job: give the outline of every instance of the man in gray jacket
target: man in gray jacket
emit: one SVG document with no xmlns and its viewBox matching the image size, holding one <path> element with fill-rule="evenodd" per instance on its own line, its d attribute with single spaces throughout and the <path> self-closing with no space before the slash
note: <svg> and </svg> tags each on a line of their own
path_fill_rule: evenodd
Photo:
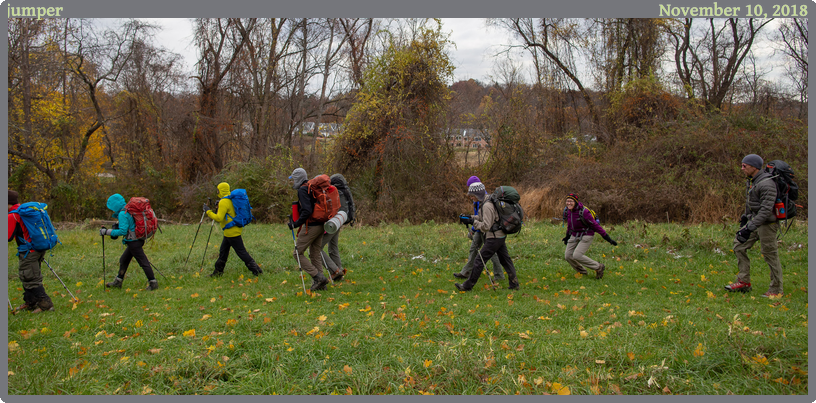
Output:
<svg viewBox="0 0 816 403">
<path fill-rule="evenodd" d="M 472 225 L 477 230 L 481 231 L 485 236 L 484 244 L 479 252 L 480 257 L 476 259 L 469 277 L 464 283 L 455 283 L 456 288 L 461 291 L 468 291 L 472 290 L 482 273 L 485 266 L 485 262 L 490 260 L 496 254 L 507 275 L 509 282 L 509 289 L 514 290 L 519 289 L 519 283 L 517 277 L 515 268 L 506 246 L 506 234 L 499 228 L 498 223 L 499 216 L 493 202 L 485 200 L 481 207 L 480 215 L 464 219 L 459 219 L 465 224 Z"/>
<path fill-rule="evenodd" d="M 750 266 L 750 261 L 746 252 L 759 240 L 761 247 L 761 252 L 770 269 L 770 283 L 768 291 L 762 297 L 782 297 L 782 272 L 778 254 L 777 237 L 778 224 L 773 209 L 777 194 L 776 185 L 770 174 L 764 171 L 762 158 L 755 154 L 749 154 L 742 160 L 741 171 L 748 176 L 746 211 L 741 217 L 740 228 L 736 235 L 733 248 L 737 258 L 739 271 L 735 283 L 726 285 L 725 289 L 732 292 L 736 291 L 747 292 L 751 291 Z"/>
</svg>

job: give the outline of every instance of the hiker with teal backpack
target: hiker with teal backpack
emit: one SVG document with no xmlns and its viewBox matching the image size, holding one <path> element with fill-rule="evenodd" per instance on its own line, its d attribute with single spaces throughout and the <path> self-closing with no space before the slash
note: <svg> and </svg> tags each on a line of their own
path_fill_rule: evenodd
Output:
<svg viewBox="0 0 816 403">
<path fill-rule="evenodd" d="M 223 231 L 223 238 L 219 252 L 219 256 L 214 265 L 214 271 L 208 276 L 217 277 L 223 275 L 224 269 L 229 256 L 230 248 L 234 249 L 239 258 L 243 261 L 249 271 L 256 276 L 263 274 L 262 270 L 247 251 L 242 240 L 242 227 L 250 223 L 253 219 L 245 189 L 237 189 L 231 192 L 229 183 L 223 182 L 217 185 L 219 199 L 216 214 L 205 204 L 203 208 L 209 218 L 220 224 Z"/>
<path fill-rule="evenodd" d="M 507 274 L 509 290 L 519 290 L 519 284 L 515 268 L 506 245 L 507 234 L 511 234 L 519 231 L 522 225 L 523 213 L 518 203 L 520 198 L 516 190 L 508 186 L 500 186 L 494 192 L 483 204 L 479 215 L 469 216 L 460 216 L 460 223 L 471 226 L 485 234 L 484 244 L 477 254 L 478 258 L 474 262 L 473 268 L 468 279 L 462 283 L 455 283 L 455 287 L 460 291 L 471 291 L 478 281 L 488 260 L 497 255 L 500 263 Z"/>
<path fill-rule="evenodd" d="M 479 259 L 478 252 L 484 243 L 485 235 L 482 231 L 477 230 L 474 226 L 469 226 L 468 233 L 468 238 L 472 240 L 468 255 L 469 257 L 464 267 L 460 271 L 453 274 L 455 278 L 468 279 L 475 263 Z M 468 192 L 468 196 L 473 203 L 473 215 L 478 216 L 487 196 L 484 185 L 477 176 L 472 176 L 467 180 Z M 490 260 L 493 266 L 494 276 L 495 280 L 504 280 L 504 275 L 503 270 L 499 261 L 498 256 L 494 254 Z"/>
<path fill-rule="evenodd" d="M 52 301 L 45 291 L 43 284 L 43 277 L 41 269 L 41 265 L 45 258 L 46 251 L 52 247 L 58 240 L 49 219 L 36 221 L 46 221 L 42 231 L 36 233 L 45 235 L 38 237 L 30 232 L 36 231 L 35 226 L 29 223 L 27 215 L 32 214 L 43 214 L 47 219 L 46 207 L 44 203 L 31 202 L 20 205 L 18 193 L 12 190 L 8 190 L 8 241 L 16 240 L 18 247 L 17 255 L 19 260 L 18 273 L 23 286 L 23 304 L 16 308 L 17 311 L 28 310 L 35 314 L 44 311 L 54 311 L 54 306 Z"/>
<path fill-rule="evenodd" d="M 561 240 L 566 246 L 565 259 L 578 274 L 587 275 L 587 269 L 595 270 L 595 279 L 602 279 L 605 271 L 605 265 L 597 262 L 585 255 L 593 241 L 596 232 L 601 234 L 602 238 L 614 246 L 618 243 L 612 239 L 600 225 L 593 212 L 582 204 L 574 193 L 569 193 L 565 201 L 564 220 L 567 225 L 566 236 Z"/>
<path fill-rule="evenodd" d="M 110 196 L 106 203 L 107 208 L 113 212 L 113 216 L 118 220 L 113 229 L 101 228 L 99 232 L 101 236 L 110 236 L 113 240 L 123 236 L 122 243 L 126 247 L 119 260 L 119 271 L 113 281 L 105 284 L 108 288 L 121 288 L 130 263 L 134 257 L 142 269 L 148 281 L 147 291 L 153 291 L 158 289 L 158 282 L 154 275 L 151 264 L 143 249 L 146 240 L 152 236 L 156 228 L 155 216 L 146 199 L 139 197 L 132 198 L 130 202 L 126 202 L 124 197 L 118 193 Z M 130 208 L 138 201 L 144 211 L 137 212 Z M 150 215 L 146 221 L 143 216 L 144 212 Z M 139 216 L 137 225 L 137 218 L 133 218 L 135 213 Z M 144 228 L 145 224 L 151 227 Z"/>
</svg>

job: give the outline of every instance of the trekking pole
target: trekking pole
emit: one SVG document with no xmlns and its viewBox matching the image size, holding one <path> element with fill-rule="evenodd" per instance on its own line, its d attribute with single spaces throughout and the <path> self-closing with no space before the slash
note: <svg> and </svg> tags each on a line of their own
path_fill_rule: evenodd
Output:
<svg viewBox="0 0 816 403">
<path fill-rule="evenodd" d="M 166 281 L 167 279 L 167 277 L 160 271 L 159 270 L 152 262 L 149 262 L 150 266 L 152 266 L 153 269 L 165 278 Z"/>
<path fill-rule="evenodd" d="M 60 282 L 62 284 L 66 291 L 68 291 L 70 295 L 71 295 L 75 302 L 79 302 L 79 300 L 74 296 L 61 279 L 56 273 L 50 265 L 48 261 L 44 259 L 44 261 L 51 271 Z"/>
<path fill-rule="evenodd" d="M 492 288 L 495 291 L 497 285 L 494 281 L 490 272 L 487 268 L 486 264 L 481 254 L 481 252 L 479 249 L 478 253 L 481 260 L 483 264 L 484 268 L 484 269 L 488 274 L 488 276 L 491 282 Z"/>
<path fill-rule="evenodd" d="M 332 273 L 327 264 L 324 255 L 323 257 L 322 248 L 320 254 L 320 255 L 323 261 L 323 265 L 325 266 L 329 274 L 329 279 L 331 282 L 333 286 L 334 284 L 332 277 Z"/>
<path fill-rule="evenodd" d="M 304 295 L 306 294 L 304 277 L 301 265 L 299 258 L 299 255 L 297 251 L 296 242 L 293 228 L 290 230 L 292 234 L 294 249 L 295 255 L 297 259 L 300 275 L 302 281 L 302 285 L 304 293 Z M 289 218 L 291 223 L 292 221 L 291 215 Z"/>
<path fill-rule="evenodd" d="M 206 256 L 206 252 L 209 242 L 212 232 L 215 221 L 213 220 L 211 224 L 211 229 L 210 229 L 208 237 L 207 242 L 205 245 L 204 255 L 202 257 L 202 261 L 200 266 L 199 273 L 200 274 L 203 269 L 203 264 Z"/>
<path fill-rule="evenodd" d="M 105 257 L 105 241 L 104 243 L 105 236 L 101 234 L 102 242 L 102 249 L 103 274 L 103 282 L 102 286 L 104 291 L 104 289 L 106 285 L 106 277 L 105 270 L 106 272 Z M 104 227 L 101 228 L 105 229 Z"/>
<path fill-rule="evenodd" d="M 7 298 L 10 310 L 12 311 L 14 310 L 10 301 L 10 298 L 9 300 L 7 296 Z"/>
<path fill-rule="evenodd" d="M 203 212 L 198 226 L 195 235 L 193 242 L 188 253 L 188 255 L 185 261 L 184 270 L 186 270 L 187 264 L 193 248 L 193 246 L 197 238 L 197 235 L 203 222 L 203 219 L 206 214 L 206 210 L 205 212 Z"/>
</svg>

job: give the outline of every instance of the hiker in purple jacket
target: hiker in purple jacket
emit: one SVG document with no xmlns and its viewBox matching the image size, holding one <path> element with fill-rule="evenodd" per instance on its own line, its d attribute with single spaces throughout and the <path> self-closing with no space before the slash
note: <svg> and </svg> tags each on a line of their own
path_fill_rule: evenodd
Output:
<svg viewBox="0 0 816 403">
<path fill-rule="evenodd" d="M 567 234 L 561 241 L 566 245 L 565 256 L 566 261 L 580 274 L 587 274 L 587 268 L 596 271 L 596 279 L 602 279 L 606 265 L 597 262 L 585 255 L 592 243 L 596 232 L 600 234 L 609 243 L 616 246 L 617 242 L 613 240 L 592 216 L 592 213 L 579 202 L 575 194 L 571 193 L 566 198 L 566 202 L 565 220 L 567 224 Z"/>
</svg>

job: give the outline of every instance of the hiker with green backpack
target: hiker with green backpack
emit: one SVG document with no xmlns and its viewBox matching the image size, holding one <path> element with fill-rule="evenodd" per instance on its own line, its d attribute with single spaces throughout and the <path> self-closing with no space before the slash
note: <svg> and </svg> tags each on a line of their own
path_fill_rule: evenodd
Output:
<svg viewBox="0 0 816 403">
<path fill-rule="evenodd" d="M 574 193 L 569 193 L 565 201 L 564 220 L 567 225 L 566 236 L 561 240 L 566 246 L 565 259 L 578 274 L 587 275 L 587 269 L 595 270 L 595 279 L 602 279 L 606 267 L 585 255 L 593 241 L 596 232 L 601 234 L 602 238 L 614 246 L 618 243 L 612 239 L 600 225 L 593 212 L 582 204 Z"/>
<path fill-rule="evenodd" d="M 146 199 L 139 197 L 132 198 L 130 202 L 126 202 L 124 197 L 119 193 L 109 196 L 106 204 L 107 208 L 111 210 L 118 221 L 113 229 L 101 228 L 99 233 L 102 237 L 109 236 L 113 239 L 123 237 L 122 242 L 126 247 L 120 258 L 118 274 L 112 282 L 106 283 L 106 287 L 115 288 L 121 288 L 130 263 L 134 257 L 142 269 L 148 281 L 148 285 L 145 290 L 152 291 L 158 289 L 158 282 L 154 275 L 151 265 L 143 249 L 146 239 L 153 235 L 156 227 L 155 215 L 149 205 L 149 201 L 145 204 Z M 139 210 L 143 210 L 151 216 L 146 220 L 131 207 L 138 204 Z M 133 214 L 138 214 L 140 225 L 137 226 L 137 220 Z"/>
<path fill-rule="evenodd" d="M 242 228 L 252 221 L 251 208 L 248 202 L 248 198 L 244 189 L 237 189 L 231 192 L 229 183 L 223 182 L 217 185 L 219 200 L 217 208 L 217 212 L 213 212 L 205 203 L 203 209 L 209 218 L 220 225 L 223 231 L 223 238 L 220 246 L 218 258 L 214 265 L 214 271 L 208 276 L 213 277 L 222 277 L 229 255 L 230 249 L 234 249 L 237 255 L 243 262 L 249 271 L 255 276 L 262 274 L 262 270 L 245 248 L 242 237 Z"/>
<path fill-rule="evenodd" d="M 28 310 L 34 313 L 54 310 L 54 304 L 44 289 L 41 265 L 45 258 L 46 251 L 56 242 L 56 236 L 53 232 L 53 226 L 48 218 L 47 225 L 50 229 L 44 233 L 52 236 L 40 237 L 39 241 L 45 241 L 45 245 L 40 245 L 40 242 L 34 242 L 31 232 L 36 230 L 25 222 L 21 214 L 25 215 L 24 209 L 28 209 L 27 206 L 35 204 L 45 206 L 41 203 L 31 202 L 21 205 L 18 200 L 20 195 L 15 191 L 8 189 L 8 241 L 16 240 L 18 247 L 17 255 L 19 260 L 18 273 L 23 286 L 23 304 L 17 307 L 15 311 Z M 40 209 L 47 218 L 47 213 L 35 206 L 35 210 Z M 51 238 L 55 242 L 49 242 Z"/>
<path fill-rule="evenodd" d="M 471 239 L 471 245 L 468 253 L 469 258 L 465 265 L 460 271 L 453 274 L 455 278 L 468 279 L 475 263 L 479 259 L 478 252 L 484 243 L 485 235 L 482 231 L 477 230 L 472 226 L 468 226 L 468 238 Z M 483 204 L 485 203 L 487 196 L 484 185 L 477 176 L 472 176 L 467 180 L 468 192 L 468 196 L 473 203 L 474 210 L 473 215 L 478 215 Z M 493 266 L 494 276 L 496 280 L 504 280 L 504 273 L 497 255 L 494 254 L 490 260 Z"/>
<path fill-rule="evenodd" d="M 508 251 L 506 244 L 507 234 L 518 232 L 522 226 L 523 212 L 518 203 L 520 198 L 516 190 L 508 186 L 500 186 L 494 192 L 483 204 L 479 215 L 469 216 L 460 216 L 460 223 L 471 226 L 485 234 L 484 244 L 477 254 L 478 258 L 474 262 L 473 268 L 468 279 L 462 283 L 455 283 L 455 287 L 460 291 L 471 291 L 478 281 L 486 264 L 494 255 L 498 256 L 499 261 L 507 275 L 510 290 L 519 290 L 519 285 L 515 267 Z"/>
</svg>

